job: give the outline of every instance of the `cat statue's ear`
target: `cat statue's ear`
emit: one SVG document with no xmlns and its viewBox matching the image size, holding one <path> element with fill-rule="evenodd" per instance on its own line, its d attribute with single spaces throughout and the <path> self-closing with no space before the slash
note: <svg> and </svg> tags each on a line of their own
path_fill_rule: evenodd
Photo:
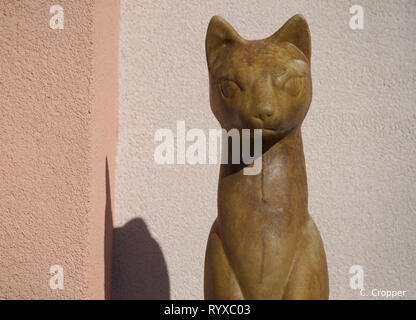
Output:
<svg viewBox="0 0 416 320">
<path fill-rule="evenodd" d="M 288 42 L 296 46 L 300 50 L 301 50 L 310 62 L 311 56 L 311 39 L 309 27 L 307 22 L 303 15 L 297 14 L 291 18 L 276 32 L 272 36 L 268 38 L 275 42 Z"/>
<path fill-rule="evenodd" d="M 222 18 L 218 16 L 212 17 L 207 30 L 206 41 L 205 41 L 207 61 L 209 67 L 211 67 L 217 55 L 221 48 L 231 45 L 238 42 L 243 42 L 243 39 L 235 30 L 229 23 Z"/>
</svg>

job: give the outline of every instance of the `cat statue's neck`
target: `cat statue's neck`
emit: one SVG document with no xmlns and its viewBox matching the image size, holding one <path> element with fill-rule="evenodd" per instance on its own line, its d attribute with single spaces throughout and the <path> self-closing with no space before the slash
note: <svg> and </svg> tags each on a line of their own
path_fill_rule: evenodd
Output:
<svg viewBox="0 0 416 320">
<path fill-rule="evenodd" d="M 293 130 L 286 136 L 279 141 L 271 144 L 263 143 L 262 165 L 261 172 L 257 175 L 244 175 L 243 165 L 229 164 L 222 164 L 220 172 L 220 181 L 229 179 L 238 180 L 240 188 L 250 188 L 257 203 L 264 206 L 271 205 L 282 209 L 282 212 L 293 212 L 291 206 L 296 205 L 299 210 L 295 210 L 303 215 L 307 213 L 308 196 L 307 191 L 307 179 L 301 132 L 300 126 Z M 241 192 L 244 190 L 233 190 L 236 192 Z"/>
</svg>

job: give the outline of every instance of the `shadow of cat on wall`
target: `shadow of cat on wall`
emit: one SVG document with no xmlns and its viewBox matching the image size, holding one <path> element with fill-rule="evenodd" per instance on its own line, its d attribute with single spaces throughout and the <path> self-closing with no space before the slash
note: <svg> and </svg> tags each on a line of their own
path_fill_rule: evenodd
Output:
<svg viewBox="0 0 416 320">
<path fill-rule="evenodd" d="M 159 245 L 152 237 L 143 219 L 139 218 L 135 218 L 122 227 L 118 228 L 114 228 L 112 284 L 112 300 L 137 300 L 135 299 L 155 300 L 170 299 L 170 286 L 167 267 L 163 254 Z"/>
<path fill-rule="evenodd" d="M 105 222 L 105 287 L 106 299 L 123 300 L 166 300 L 170 298 L 170 286 L 167 266 L 161 249 L 157 241 L 153 239 L 143 219 L 139 218 L 135 218 L 123 226 L 118 228 L 113 228 L 113 220 L 111 194 L 111 189 L 108 159 L 106 159 L 105 177 L 106 189 Z"/>
</svg>

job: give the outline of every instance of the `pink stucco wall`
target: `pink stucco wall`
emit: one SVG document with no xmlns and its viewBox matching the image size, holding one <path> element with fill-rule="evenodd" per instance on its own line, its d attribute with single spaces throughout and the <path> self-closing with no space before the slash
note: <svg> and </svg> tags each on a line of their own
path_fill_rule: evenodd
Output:
<svg viewBox="0 0 416 320">
<path fill-rule="evenodd" d="M 24 0 L 20 1 L 0 1 L 0 98 L 0 299 L 16 299 L 103 298 L 110 293 L 108 278 L 111 273 L 111 250 L 113 177 L 117 130 L 119 1 L 73 1 Z M 49 8 L 57 3 L 64 8 L 64 30 L 51 30 Z M 52 290 L 49 285 L 51 265 L 61 265 L 64 272 L 64 290 Z"/>
</svg>

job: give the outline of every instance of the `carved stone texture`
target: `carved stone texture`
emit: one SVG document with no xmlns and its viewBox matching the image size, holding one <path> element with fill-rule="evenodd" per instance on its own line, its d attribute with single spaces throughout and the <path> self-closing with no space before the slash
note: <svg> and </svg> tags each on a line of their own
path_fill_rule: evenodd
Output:
<svg viewBox="0 0 416 320">
<path fill-rule="evenodd" d="M 212 111 L 224 129 L 262 129 L 262 171 L 257 175 L 244 175 L 243 165 L 221 164 L 218 193 L 218 215 L 211 229 L 206 250 L 204 287 L 205 299 L 329 299 L 327 263 L 321 236 L 308 211 L 307 180 L 301 133 L 301 125 L 310 105 L 312 97 L 312 86 L 310 62 L 311 56 L 311 42 L 308 24 L 301 14 L 290 18 L 274 35 L 262 40 L 245 40 L 223 19 L 216 16 L 210 21 L 206 38 L 206 49 L 210 83 L 210 98 Z"/>
</svg>

